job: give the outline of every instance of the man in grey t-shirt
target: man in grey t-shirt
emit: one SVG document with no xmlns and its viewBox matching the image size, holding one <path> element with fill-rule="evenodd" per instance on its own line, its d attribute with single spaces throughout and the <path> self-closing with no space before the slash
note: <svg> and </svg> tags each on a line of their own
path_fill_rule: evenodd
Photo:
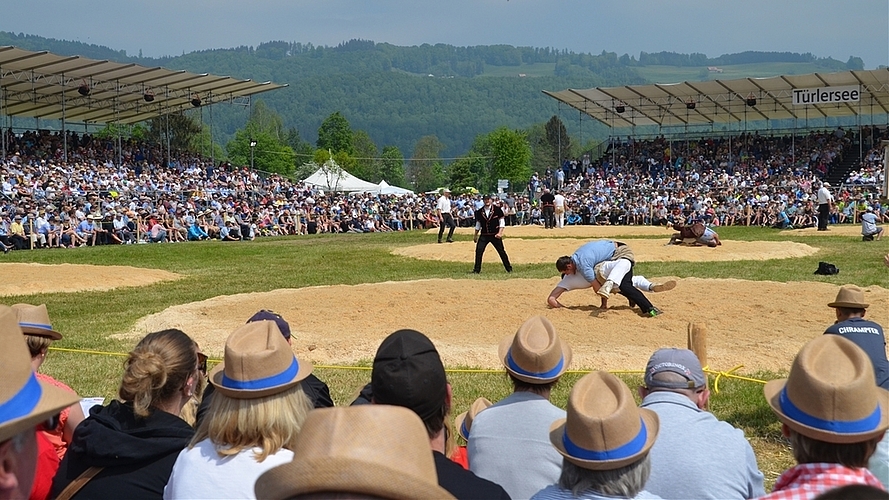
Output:
<svg viewBox="0 0 889 500">
<path fill-rule="evenodd" d="M 764 495 L 763 475 L 759 470 L 753 450 L 741 430 L 719 420 L 706 410 L 709 398 L 706 379 L 697 356 L 691 350 L 669 348 L 656 351 L 651 357 L 647 365 L 640 394 L 643 398 L 641 406 L 657 412 L 660 422 L 660 435 L 651 450 L 651 475 L 645 487 L 647 491 L 666 499 L 741 499 L 754 498 Z"/>
</svg>

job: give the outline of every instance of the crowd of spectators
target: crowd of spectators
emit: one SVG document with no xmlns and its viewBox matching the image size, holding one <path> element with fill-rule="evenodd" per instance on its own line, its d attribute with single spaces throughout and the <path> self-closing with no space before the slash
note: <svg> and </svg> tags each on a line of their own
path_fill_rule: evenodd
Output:
<svg viewBox="0 0 889 500">
<path fill-rule="evenodd" d="M 397 231 L 438 227 L 435 211 L 437 192 L 400 196 L 369 193 L 333 193 L 281 176 L 209 161 L 193 154 L 173 154 L 168 160 L 161 148 L 135 140 L 118 141 L 69 132 L 30 131 L 19 134 L 6 130 L 7 157 L 0 162 L 0 242 L 4 250 L 15 249 L 218 239 L 226 241 L 250 240 L 267 235 Z M 602 159 L 566 160 L 560 167 L 533 175 L 522 191 L 500 195 L 508 225 L 545 224 L 538 197 L 548 188 L 565 196 L 565 224 L 628 225 L 671 224 L 679 220 L 698 219 L 712 225 L 777 225 L 784 213 L 795 227 L 812 226 L 817 210 L 813 194 L 833 164 L 862 147 L 865 155 L 842 183 L 834 187 L 836 203 L 830 224 L 857 223 L 857 215 L 870 205 L 880 221 L 889 221 L 889 208 L 878 202 L 883 176 L 880 139 L 889 137 L 886 128 L 864 128 L 859 131 L 816 131 L 800 137 L 769 137 L 757 134 L 678 141 L 660 137 L 649 140 L 613 140 Z M 473 212 L 483 203 L 477 194 L 461 194 L 453 196 L 453 215 L 459 226 L 473 226 Z"/>
</svg>

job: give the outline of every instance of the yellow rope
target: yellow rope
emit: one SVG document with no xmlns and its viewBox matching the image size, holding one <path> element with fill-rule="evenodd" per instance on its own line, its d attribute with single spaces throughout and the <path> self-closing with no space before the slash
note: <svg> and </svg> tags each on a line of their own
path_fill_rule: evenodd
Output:
<svg viewBox="0 0 889 500">
<path fill-rule="evenodd" d="M 703 371 L 708 374 L 715 376 L 713 387 L 713 393 L 719 394 L 719 383 L 721 378 L 742 380 L 761 384 L 765 384 L 766 381 L 735 374 L 735 372 L 744 366 L 738 365 L 726 371 L 714 370 L 704 366 Z M 126 357 L 128 353 L 123 353 L 55 347 L 51 347 L 48 349 L 55 351 L 99 355 L 121 357 Z M 317 369 L 370 371 L 373 367 L 367 366 L 325 365 L 314 365 Z M 504 373 L 502 369 L 445 369 L 450 373 L 473 373 L 496 374 Z M 644 374 L 644 370 L 609 370 L 610 373 L 617 374 Z M 578 374 L 585 374 L 593 370 L 569 370 L 565 373 Z M 218 363 L 223 360 L 211 358 L 207 360 L 212 363 Z"/>
</svg>

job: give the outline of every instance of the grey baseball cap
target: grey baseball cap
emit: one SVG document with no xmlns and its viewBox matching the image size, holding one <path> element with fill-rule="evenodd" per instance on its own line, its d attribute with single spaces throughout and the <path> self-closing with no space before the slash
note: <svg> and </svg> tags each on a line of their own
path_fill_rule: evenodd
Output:
<svg viewBox="0 0 889 500">
<path fill-rule="evenodd" d="M 652 355 L 647 364 L 644 379 L 647 388 L 659 388 L 680 389 L 697 388 L 706 385 L 706 379 L 698 357 L 689 349 L 665 348 L 657 351 Z M 657 373 L 670 372 L 683 376 L 687 382 L 681 383 L 660 381 L 653 378 Z"/>
</svg>

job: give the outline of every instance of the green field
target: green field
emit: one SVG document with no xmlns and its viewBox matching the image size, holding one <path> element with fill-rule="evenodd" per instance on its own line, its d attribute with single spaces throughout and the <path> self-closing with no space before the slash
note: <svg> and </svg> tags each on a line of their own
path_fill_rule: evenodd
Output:
<svg viewBox="0 0 889 500">
<path fill-rule="evenodd" d="M 184 279 L 138 288 L 123 288 L 108 292 L 62 293 L 5 297 L 3 303 L 46 303 L 55 329 L 66 335 L 55 347 L 124 353 L 134 344 L 108 338 L 113 334 L 128 331 L 139 318 L 172 306 L 222 295 L 331 284 L 351 284 L 435 278 L 465 278 L 466 264 L 417 260 L 391 255 L 391 247 L 429 243 L 434 236 L 417 231 L 404 233 L 326 235 L 266 238 L 242 243 L 199 242 L 184 244 L 140 245 L 10 252 L 0 262 L 62 263 L 129 266 L 163 269 L 184 275 Z M 718 231 L 724 240 L 764 240 L 793 239 L 822 249 L 811 257 L 760 262 L 657 263 L 656 274 L 686 277 L 787 281 L 819 281 L 840 285 L 848 283 L 889 288 L 889 270 L 882 266 L 882 256 L 889 251 L 889 240 L 865 244 L 855 237 L 787 236 L 786 232 L 758 228 L 724 227 Z M 792 461 L 777 423 L 762 396 L 758 383 L 725 379 L 720 382 L 720 392 L 712 397 L 711 409 L 716 415 L 745 430 L 754 446 L 769 486 Z M 122 358 L 118 356 L 52 351 L 42 370 L 70 385 L 82 395 L 114 397 L 120 378 Z M 504 374 L 455 371 L 449 374 L 455 397 L 454 415 L 464 410 L 480 395 L 495 401 L 507 395 L 510 387 Z M 315 373 L 328 383 L 337 404 L 348 404 L 359 388 L 370 378 L 367 370 L 320 368 Z M 517 265 L 512 276 L 531 278 L 551 278 L 555 274 L 551 264 Z M 557 386 L 553 402 L 564 407 L 571 384 L 582 374 L 571 373 Z M 821 260 L 836 264 L 843 271 L 840 275 L 825 277 L 811 274 Z M 655 266 L 643 262 L 638 264 L 638 274 L 654 274 Z M 503 274 L 482 274 L 477 280 L 509 279 Z M 743 373 L 759 379 L 776 378 L 776 373 Z M 624 377 L 632 388 L 640 383 L 638 377 Z M 299 318 L 287 318 L 293 324 Z"/>
<path fill-rule="evenodd" d="M 781 75 L 793 75 L 815 73 L 823 70 L 813 63 L 758 63 L 726 66 L 717 66 L 724 71 L 721 73 L 708 71 L 707 67 L 645 66 L 635 68 L 642 77 L 653 83 L 668 84 L 689 81 L 716 80 L 714 79 L 726 80 L 744 78 L 754 78 L 773 77 Z"/>
</svg>

